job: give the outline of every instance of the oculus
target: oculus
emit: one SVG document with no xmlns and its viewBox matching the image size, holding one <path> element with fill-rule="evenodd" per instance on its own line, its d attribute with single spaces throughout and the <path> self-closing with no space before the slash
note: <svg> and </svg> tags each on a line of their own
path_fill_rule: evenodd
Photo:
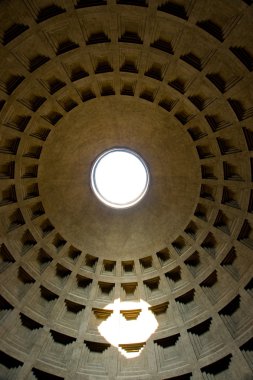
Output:
<svg viewBox="0 0 253 380">
<path fill-rule="evenodd" d="M 106 205 L 115 208 L 121 209 L 131 207 L 137 204 L 146 194 L 149 184 L 149 173 L 147 165 L 141 157 L 135 152 L 126 148 L 113 148 L 102 153 L 95 161 L 92 167 L 91 174 L 91 186 L 97 198 Z"/>
</svg>

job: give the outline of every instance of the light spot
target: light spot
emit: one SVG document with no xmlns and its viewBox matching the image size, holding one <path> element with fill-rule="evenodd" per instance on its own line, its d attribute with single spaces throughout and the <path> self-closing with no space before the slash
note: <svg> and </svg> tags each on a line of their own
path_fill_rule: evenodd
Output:
<svg viewBox="0 0 253 380">
<path fill-rule="evenodd" d="M 109 343 L 115 347 L 117 347 L 120 353 L 127 358 L 133 358 L 139 356 L 143 348 L 136 352 L 127 351 L 119 346 L 122 345 L 145 343 L 155 331 L 158 327 L 158 323 L 153 313 L 149 309 L 150 305 L 143 300 L 137 301 L 120 301 L 120 299 L 116 299 L 113 303 L 107 305 L 104 309 L 113 311 L 109 317 L 99 325 L 98 329 L 100 333 Z M 124 311 L 135 311 L 139 310 L 137 318 L 128 320 L 124 315 Z"/>
</svg>

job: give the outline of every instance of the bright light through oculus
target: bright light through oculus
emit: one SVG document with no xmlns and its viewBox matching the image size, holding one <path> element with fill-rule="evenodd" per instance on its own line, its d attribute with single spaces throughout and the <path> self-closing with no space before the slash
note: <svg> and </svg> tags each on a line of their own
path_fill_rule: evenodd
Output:
<svg viewBox="0 0 253 380">
<path fill-rule="evenodd" d="M 101 335 L 112 345 L 117 348 L 122 355 L 129 359 L 139 356 L 146 343 L 150 336 L 154 333 L 158 326 L 157 320 L 153 313 L 149 309 L 150 305 L 143 300 L 137 301 L 121 301 L 117 299 L 112 303 L 108 305 L 103 309 L 110 311 L 109 317 L 100 324 L 98 328 Z"/>
<path fill-rule="evenodd" d="M 142 158 L 134 152 L 121 148 L 116 148 L 105 152 L 96 160 L 93 166 L 91 174 L 91 182 L 94 193 L 101 201 L 109 206 L 116 208 L 126 208 L 134 205 L 142 199 L 147 190 L 149 182 L 149 175 L 147 167 Z"/>
</svg>

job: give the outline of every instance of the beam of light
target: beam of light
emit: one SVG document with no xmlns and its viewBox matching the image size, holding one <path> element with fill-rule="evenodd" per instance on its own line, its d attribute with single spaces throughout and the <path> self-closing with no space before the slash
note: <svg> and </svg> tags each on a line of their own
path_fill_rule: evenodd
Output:
<svg viewBox="0 0 253 380">
<path fill-rule="evenodd" d="M 145 343 L 158 327 L 158 323 L 153 313 L 149 309 L 149 304 L 142 300 L 134 302 L 134 301 L 121 301 L 117 299 L 112 303 L 108 305 L 103 309 L 109 310 L 113 310 L 113 313 L 104 321 L 99 325 L 98 329 L 100 333 L 109 343 L 115 347 L 117 347 L 120 353 L 127 358 L 133 358 L 139 356 L 142 349 L 137 352 L 128 352 L 120 347 L 119 345 L 139 343 Z M 139 317 L 133 320 L 127 320 L 121 312 L 123 310 L 135 310 L 140 309 Z"/>
<path fill-rule="evenodd" d="M 147 168 L 144 162 L 139 155 L 129 150 L 121 148 L 116 148 L 105 152 L 96 160 L 91 173 L 91 182 L 93 190 L 98 198 L 104 203 L 115 208 L 124 208 L 132 206 L 141 200 L 147 191 L 149 180 L 149 176 Z"/>
</svg>

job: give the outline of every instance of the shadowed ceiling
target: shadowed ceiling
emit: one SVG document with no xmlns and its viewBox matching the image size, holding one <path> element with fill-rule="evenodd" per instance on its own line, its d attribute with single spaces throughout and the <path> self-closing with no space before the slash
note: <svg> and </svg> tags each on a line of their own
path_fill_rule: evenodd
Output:
<svg viewBox="0 0 253 380">
<path fill-rule="evenodd" d="M 252 32 L 253 9 L 251 0 L 54 0 L 1 0 L 0 5 L 0 250 L 0 379 L 40 380 L 44 379 L 109 380 L 214 380 L 251 380 L 253 375 L 252 299 L 253 201 L 252 183 L 253 173 L 253 47 Z M 90 173 L 92 164 L 99 154 L 112 147 L 127 147 L 141 155 L 150 169 L 150 187 L 142 202 L 124 211 L 112 209 L 99 202 L 91 190 Z M 122 302 L 144 300 L 158 323 L 157 329 L 146 342 L 119 343 L 122 351 L 141 353 L 136 358 L 128 359 L 99 333 L 98 326 L 111 318 L 113 302 L 119 298 Z M 140 318 L 141 310 L 126 308 L 120 315 L 128 321 Z"/>
</svg>

